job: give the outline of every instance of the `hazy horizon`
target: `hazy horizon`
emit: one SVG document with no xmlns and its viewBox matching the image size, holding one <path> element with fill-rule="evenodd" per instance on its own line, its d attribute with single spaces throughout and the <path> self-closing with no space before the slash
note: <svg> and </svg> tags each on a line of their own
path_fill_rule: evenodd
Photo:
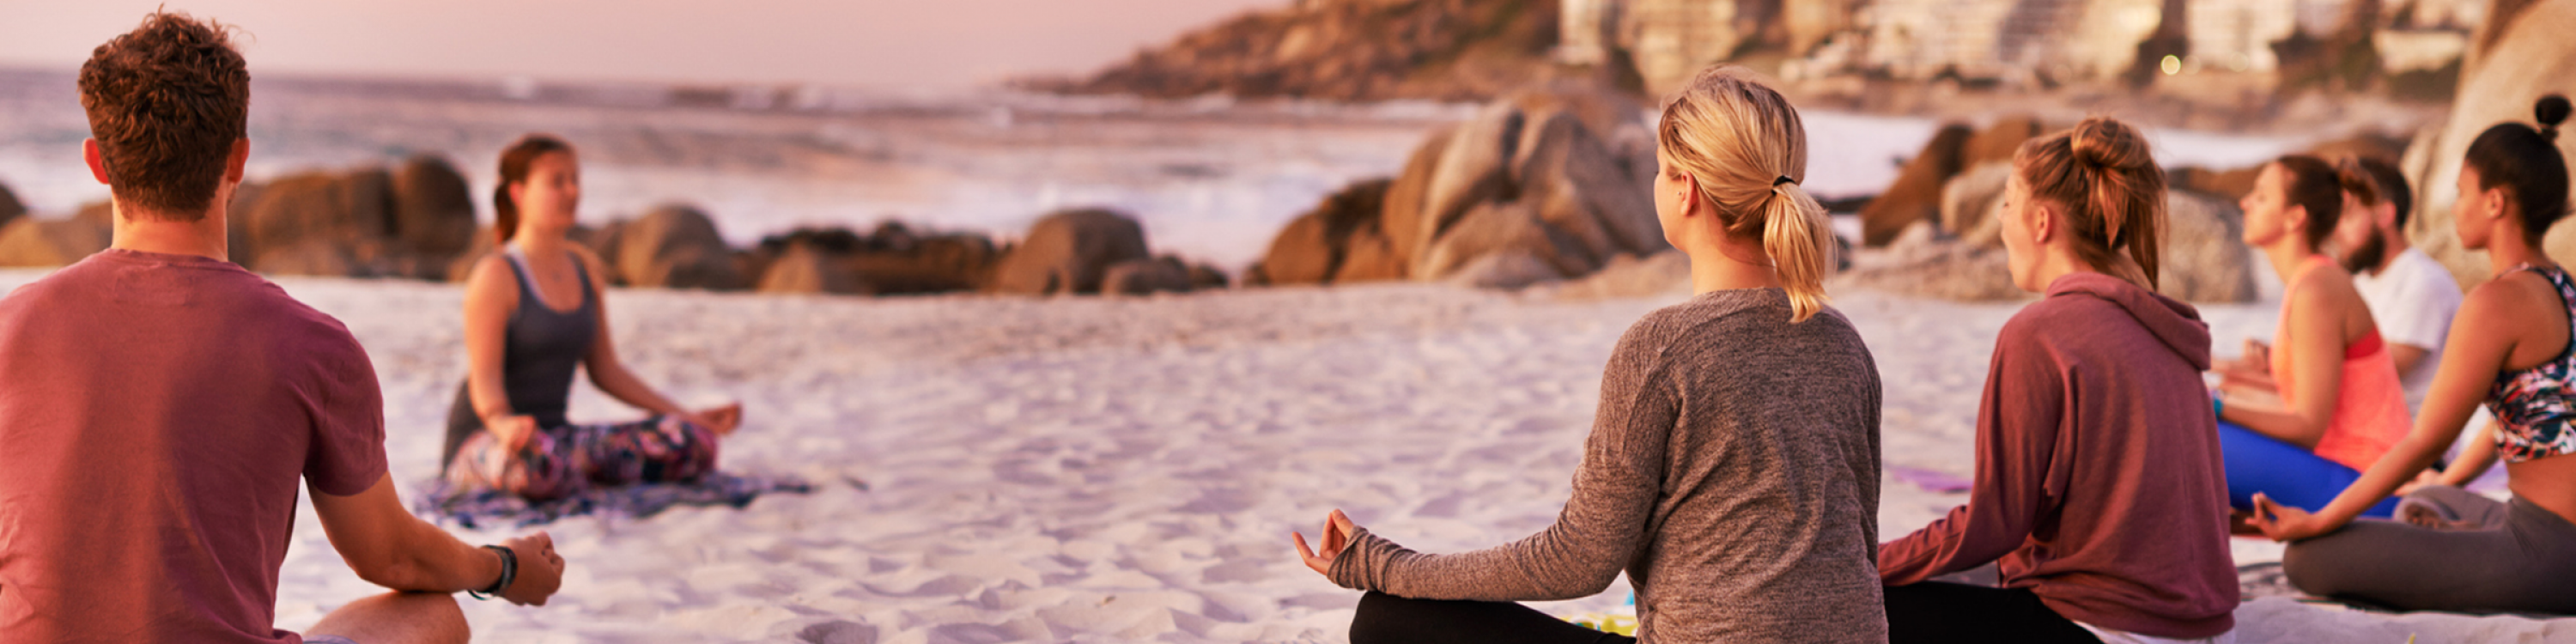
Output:
<svg viewBox="0 0 2576 644">
<path fill-rule="evenodd" d="M 389 0 L 359 4 L 295 0 L 89 0 L 21 8 L 0 24 L 0 66 L 73 70 L 107 39 L 130 30 L 158 6 L 240 27 L 237 42 L 257 74 L 493 79 L 520 77 L 548 80 L 718 84 L 801 84 L 899 89 L 963 89 L 1024 75 L 1087 74 L 1186 31 L 1251 9 L 1285 6 L 1289 0 L 846 0 L 740 0 L 722 3 L 640 0 L 615 5 L 579 0 Z"/>
</svg>

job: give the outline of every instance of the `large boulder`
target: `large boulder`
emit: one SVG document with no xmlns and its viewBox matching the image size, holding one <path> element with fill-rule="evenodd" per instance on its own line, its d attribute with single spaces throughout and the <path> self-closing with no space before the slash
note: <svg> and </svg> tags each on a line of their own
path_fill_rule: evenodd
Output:
<svg viewBox="0 0 2576 644">
<path fill-rule="evenodd" d="M 1401 251 L 1417 261 L 1412 274 L 1421 276 L 1420 264 L 1424 251 L 1475 204 L 1512 197 L 1510 169 L 1526 125 L 1526 116 L 1510 102 L 1496 102 L 1485 107 L 1472 119 L 1459 125 L 1440 156 L 1423 199 L 1423 209 L 1413 216 L 1415 230 L 1408 236 L 1415 245 Z"/>
<path fill-rule="evenodd" d="M 981 235 L 967 233 L 914 236 L 906 230 L 907 243 L 900 246 L 885 243 L 893 236 L 882 231 L 870 238 L 873 244 L 850 255 L 843 263 L 857 280 L 857 289 L 870 294 L 902 294 L 970 291 L 984 283 L 1002 254 L 991 240 Z"/>
<path fill-rule="evenodd" d="M 1384 210 L 1384 200 L 1392 184 L 1391 180 L 1377 179 L 1356 183 L 1328 197 L 1312 210 L 1292 220 L 1273 241 L 1262 261 L 1271 284 L 1281 285 L 1325 283 L 1334 279 L 1345 260 L 1351 239 L 1364 230 L 1373 241 L 1385 238 L 1378 221 Z"/>
<path fill-rule="evenodd" d="M 55 267 L 68 265 L 108 247 L 111 240 L 111 229 L 105 222 L 89 217 L 50 220 L 21 216 L 0 227 L 0 267 Z"/>
<path fill-rule="evenodd" d="M 1975 132 L 1960 149 L 1960 165 L 1963 170 L 1991 162 L 2010 161 L 2023 143 L 2046 133 L 2045 125 L 2036 117 L 2020 115 L 2002 118 Z"/>
<path fill-rule="evenodd" d="M 768 263 L 756 288 L 758 292 L 770 294 L 846 294 L 860 292 L 857 277 L 839 265 L 830 253 L 808 244 L 798 243 L 788 246 L 784 253 Z"/>
<path fill-rule="evenodd" d="M 1556 83 L 1527 88 L 1485 106 L 1466 122 L 1435 131 L 1413 154 L 1397 178 L 1355 183 L 1284 227 L 1255 271 L 1247 272 L 1247 284 L 1305 284 L 1404 279 L 1514 285 L 1586 274 L 1619 255 L 1648 255 L 1668 249 L 1650 195 L 1655 168 L 1653 139 L 1641 119 L 1642 109 L 1623 95 L 1590 86 Z M 1452 280 L 1452 274 L 1494 253 L 1512 254 L 1516 259 L 1483 263 L 1482 279 Z"/>
<path fill-rule="evenodd" d="M 2005 249 L 1961 243 L 1940 233 L 1933 221 L 1916 221 L 1872 257 L 1866 257 L 1828 287 L 1830 291 L 1856 286 L 1885 292 L 1963 301 L 2005 301 L 2032 297 L 2015 285 L 2009 271 L 2009 257 Z"/>
<path fill-rule="evenodd" d="M 306 173 L 285 177 L 266 184 L 240 216 L 246 229 L 251 268 L 271 273 L 345 276 L 392 274 L 385 241 L 391 231 L 390 218 L 391 205 L 390 173 L 378 167 L 341 173 Z"/>
<path fill-rule="evenodd" d="M 2490 272 L 2484 252 L 2463 249 L 2453 229 L 2452 206 L 2458 198 L 2456 183 L 2468 145 L 2486 129 L 2501 122 L 2533 123 L 2533 106 L 2543 94 L 2576 94 L 2576 40 L 2566 37 L 2571 27 L 2576 27 L 2576 1 L 2540 0 L 2531 2 L 2498 2 L 2497 10 L 2479 30 L 2476 45 L 2468 54 L 2448 121 L 2434 135 L 2420 140 L 2408 151 L 2409 166 L 2422 169 L 2410 177 L 2419 198 L 2407 231 L 2414 245 L 2445 264 L 2464 285 L 2484 281 Z M 2566 218 L 2547 233 L 2547 239 L 2562 240 L 2576 231 L 2565 231 L 2576 218 Z M 2576 155 L 2576 136 L 2561 135 L 2557 141 L 2563 154 Z M 2576 255 L 2552 253 L 2563 261 L 2576 260 Z M 2576 242 L 2563 242 L 2555 248 L 2576 249 Z"/>
<path fill-rule="evenodd" d="M 2176 190 L 2167 194 L 2165 227 L 2160 252 L 2159 291 L 2168 296 L 2192 302 L 2242 303 L 2254 301 L 2258 296 L 2254 275 L 2256 269 L 2251 248 L 2242 242 L 2243 218 L 2233 199 Z"/>
<path fill-rule="evenodd" d="M 0 226 L 4 226 L 27 213 L 27 209 L 21 201 L 4 185 L 0 185 Z"/>
<path fill-rule="evenodd" d="M 1128 216 L 1106 210 L 1086 209 L 1055 213 L 1040 219 L 1018 245 L 1003 256 L 985 290 L 998 293 L 1039 295 L 1098 292 L 1102 275 L 1108 266 L 1123 261 L 1151 257 L 1140 225 Z"/>
<path fill-rule="evenodd" d="M 1463 217 L 1456 229 L 1436 242 L 1417 265 L 1416 279 L 1446 280 L 1487 255 L 1512 255 L 1513 270 L 1508 274 L 1521 283 L 1478 282 L 1479 286 L 1519 287 L 1532 283 L 1586 274 L 1599 266 L 1582 244 L 1581 240 L 1547 223 L 1533 205 L 1523 202 L 1483 203 Z M 1546 271 L 1522 270 L 1527 266 L 1545 267 Z"/>
<path fill-rule="evenodd" d="M 428 263 L 442 263 L 455 258 L 472 248 L 477 230 L 475 202 L 467 180 L 446 160 L 434 156 L 420 156 L 409 159 L 395 169 L 390 176 L 391 203 L 390 232 L 403 250 L 420 256 Z"/>
<path fill-rule="evenodd" d="M 1399 266 L 1397 271 L 1399 278 L 1410 265 L 1417 251 L 1425 244 L 1422 220 L 1428 206 L 1431 187 L 1443 156 L 1460 128 L 1456 126 L 1438 128 L 1415 149 L 1401 173 L 1395 177 L 1384 194 L 1379 222 L 1381 235 L 1387 242 L 1387 252 Z"/>
<path fill-rule="evenodd" d="M 658 207 L 622 226 L 615 250 L 609 259 L 626 284 L 639 287 L 684 289 L 737 290 L 751 285 L 710 217 L 693 206 L 672 204 Z"/>
<path fill-rule="evenodd" d="M 1921 151 L 1902 167 L 1896 180 L 1884 191 L 1860 210 L 1864 245 L 1872 247 L 1886 246 L 1915 222 L 1924 221 L 1937 215 L 1943 184 L 1962 170 L 1960 152 L 1976 132 L 1964 125 L 1953 124 L 1940 129 Z"/>
<path fill-rule="evenodd" d="M 1144 295 L 1167 292 L 1189 292 L 1193 287 L 1189 266 L 1177 258 L 1163 258 L 1126 260 L 1109 266 L 1103 273 L 1101 290 L 1102 294 L 1127 295 Z"/>
<path fill-rule="evenodd" d="M 1330 281 L 1337 284 L 1342 283 L 1401 280 L 1407 277 L 1408 263 L 1398 253 L 1396 243 L 1388 237 L 1388 230 L 1376 226 L 1365 226 L 1355 232 L 1346 240 L 1344 254 Z"/>
<path fill-rule="evenodd" d="M 1964 242 L 1984 246 L 1999 244 L 2000 221 L 1996 217 L 2014 168 L 2008 160 L 1980 164 L 1950 180 L 1944 187 L 1940 204 L 1939 230 Z"/>
</svg>

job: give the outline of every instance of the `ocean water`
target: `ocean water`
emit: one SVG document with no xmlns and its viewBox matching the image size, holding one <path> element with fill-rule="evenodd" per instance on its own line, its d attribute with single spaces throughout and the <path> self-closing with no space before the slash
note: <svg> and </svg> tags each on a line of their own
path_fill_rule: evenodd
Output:
<svg viewBox="0 0 2576 644">
<path fill-rule="evenodd" d="M 800 226 L 870 227 L 888 219 L 937 230 L 979 231 L 1011 240 L 1048 211 L 1097 205 L 1127 212 L 1142 221 L 1154 249 L 1237 270 L 1258 259 L 1279 227 L 1352 181 L 1394 174 L 1428 130 L 1472 115 L 1474 105 L 1407 102 L 1361 105 L 1226 100 L 1148 101 L 1118 97 L 1062 97 L 993 90 L 922 92 L 545 83 L 523 79 L 466 80 L 262 78 L 253 81 L 251 177 L 396 161 L 412 154 L 442 154 L 468 176 L 486 221 L 498 152 L 520 134 L 547 131 L 578 147 L 585 176 L 581 217 L 592 222 L 625 217 L 664 202 L 697 203 L 737 245 Z M 79 159 L 87 128 L 70 71 L 0 69 L 0 181 L 41 216 L 62 216 L 108 195 Z M 1929 119 L 1820 112 L 1805 115 L 1811 143 L 1808 189 L 1827 198 L 1880 191 L 1940 124 Z M 2165 164 L 2222 167 L 2249 165 L 2297 145 L 2291 139 L 2152 131 Z"/>
</svg>

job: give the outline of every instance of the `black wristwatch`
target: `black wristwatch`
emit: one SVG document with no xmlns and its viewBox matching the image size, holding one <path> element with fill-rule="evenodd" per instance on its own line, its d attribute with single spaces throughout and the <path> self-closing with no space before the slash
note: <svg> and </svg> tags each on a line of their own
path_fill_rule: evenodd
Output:
<svg viewBox="0 0 2576 644">
<path fill-rule="evenodd" d="M 487 600 L 494 596 L 499 596 L 514 582 L 517 566 L 517 558 L 514 551 L 506 547 L 497 545 L 485 545 L 481 548 L 492 550 L 499 553 L 502 565 L 500 576 L 490 587 L 479 590 L 467 590 L 468 594 L 479 600 Z"/>
</svg>

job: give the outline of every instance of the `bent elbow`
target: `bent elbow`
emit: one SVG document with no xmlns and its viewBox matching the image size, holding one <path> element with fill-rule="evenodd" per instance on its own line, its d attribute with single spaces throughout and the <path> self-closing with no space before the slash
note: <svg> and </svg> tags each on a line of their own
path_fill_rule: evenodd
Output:
<svg viewBox="0 0 2576 644">
<path fill-rule="evenodd" d="M 392 590 L 401 591 L 424 591 L 439 590 L 428 587 L 426 570 L 421 563 L 407 557 L 388 557 L 377 560 L 367 561 L 349 560 L 348 565 L 361 580 Z"/>
</svg>

